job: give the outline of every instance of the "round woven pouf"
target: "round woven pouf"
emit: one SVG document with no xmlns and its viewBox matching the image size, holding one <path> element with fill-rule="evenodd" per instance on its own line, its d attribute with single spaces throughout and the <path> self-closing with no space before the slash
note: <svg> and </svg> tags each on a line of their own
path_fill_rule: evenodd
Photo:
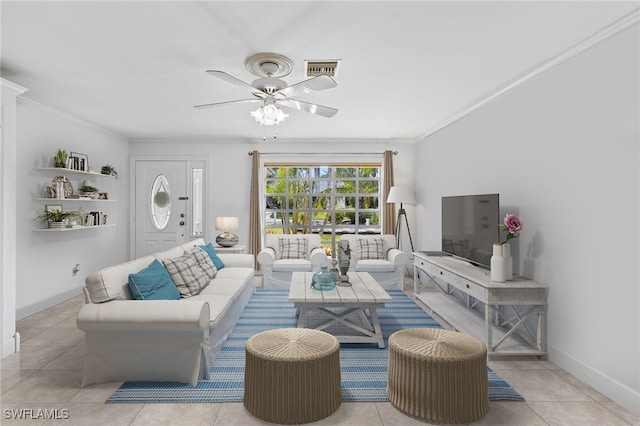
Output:
<svg viewBox="0 0 640 426">
<path fill-rule="evenodd" d="M 341 404 L 341 382 L 338 339 L 323 331 L 301 328 L 284 328 L 269 330 L 252 336 L 246 343 L 245 386 L 244 405 L 251 414 L 258 418 L 272 423 L 289 424 L 296 424 L 312 422 L 325 418 L 335 412 Z"/>
<path fill-rule="evenodd" d="M 431 422 L 446 423 L 467 423 L 480 419 L 487 413 L 489 406 L 488 391 L 487 350 L 485 345 L 475 338 L 450 330 L 428 328 L 404 329 L 389 336 L 388 396 L 393 406 L 411 416 Z"/>
</svg>

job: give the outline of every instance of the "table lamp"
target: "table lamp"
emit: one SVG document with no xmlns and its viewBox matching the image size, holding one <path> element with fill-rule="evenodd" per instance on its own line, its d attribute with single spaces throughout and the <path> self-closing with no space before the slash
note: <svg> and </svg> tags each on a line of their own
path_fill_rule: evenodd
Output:
<svg viewBox="0 0 640 426">
<path fill-rule="evenodd" d="M 235 245 L 239 242 L 238 236 L 228 231 L 236 230 L 239 229 L 239 217 L 216 217 L 215 222 L 215 226 L 217 230 L 223 230 L 223 232 L 216 237 L 216 242 L 219 246 L 226 247 L 231 247 Z"/>
</svg>

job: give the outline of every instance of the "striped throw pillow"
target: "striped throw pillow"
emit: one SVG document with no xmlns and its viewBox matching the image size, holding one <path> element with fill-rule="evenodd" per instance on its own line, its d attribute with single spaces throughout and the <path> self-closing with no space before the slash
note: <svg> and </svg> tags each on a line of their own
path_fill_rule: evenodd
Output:
<svg viewBox="0 0 640 426">
<path fill-rule="evenodd" d="M 308 243 L 308 239 L 301 237 L 294 237 L 290 238 L 279 238 L 278 242 L 278 246 L 280 254 L 280 259 L 307 259 Z"/>
<path fill-rule="evenodd" d="M 383 250 L 383 238 L 361 238 L 357 240 L 358 259 L 362 260 L 375 259 L 384 259 Z"/>
<path fill-rule="evenodd" d="M 215 276 L 217 271 L 207 253 L 198 247 L 193 248 L 193 249 L 186 251 L 184 255 L 177 258 L 167 259 L 162 259 L 162 262 L 178 289 L 182 297 L 185 298 L 199 294 L 210 282 Z"/>
</svg>

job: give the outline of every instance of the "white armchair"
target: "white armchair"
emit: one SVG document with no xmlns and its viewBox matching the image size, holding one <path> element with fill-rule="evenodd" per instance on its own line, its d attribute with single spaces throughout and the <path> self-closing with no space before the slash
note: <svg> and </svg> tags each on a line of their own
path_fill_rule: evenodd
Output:
<svg viewBox="0 0 640 426">
<path fill-rule="evenodd" d="M 262 267 L 263 275 L 263 288 L 274 290 L 289 290 L 292 272 L 297 271 L 319 271 L 321 266 L 327 263 L 327 257 L 321 245 L 320 235 L 316 234 L 297 234 L 293 235 L 267 234 L 265 240 L 265 248 L 258 254 L 257 259 Z"/>
<path fill-rule="evenodd" d="M 341 239 L 349 241 L 349 245 L 351 253 L 349 270 L 359 272 L 368 272 L 386 290 L 403 290 L 404 273 L 406 266 L 410 260 L 409 255 L 396 248 L 396 243 L 395 236 L 390 234 L 382 235 L 342 235 Z"/>
</svg>

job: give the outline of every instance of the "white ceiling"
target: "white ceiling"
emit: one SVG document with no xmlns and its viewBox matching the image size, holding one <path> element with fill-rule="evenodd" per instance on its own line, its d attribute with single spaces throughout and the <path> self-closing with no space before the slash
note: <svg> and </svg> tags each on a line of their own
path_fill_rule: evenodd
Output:
<svg viewBox="0 0 640 426">
<path fill-rule="evenodd" d="M 637 1 L 615 2 L 486 2 L 478 1 L 346 2 L 342 1 L 254 2 L 184 1 L 168 2 L 21 2 L 1 1 L 2 35 L 2 77 L 29 89 L 24 97 L 80 118 L 130 138 L 262 138 L 263 130 L 248 114 L 256 105 L 237 105 L 196 111 L 192 105 L 249 98 L 247 91 L 204 73 L 208 69 L 221 69 L 248 83 L 257 78 L 244 67 L 245 58 L 257 52 L 276 52 L 290 57 L 295 62 L 294 71 L 283 79 L 291 84 L 304 80 L 304 59 L 342 59 L 335 89 L 298 96 L 302 100 L 339 108 L 338 114 L 330 119 L 294 110 L 276 130 L 279 138 L 415 138 L 423 135 L 511 81 L 580 42 L 639 7 Z"/>
</svg>

